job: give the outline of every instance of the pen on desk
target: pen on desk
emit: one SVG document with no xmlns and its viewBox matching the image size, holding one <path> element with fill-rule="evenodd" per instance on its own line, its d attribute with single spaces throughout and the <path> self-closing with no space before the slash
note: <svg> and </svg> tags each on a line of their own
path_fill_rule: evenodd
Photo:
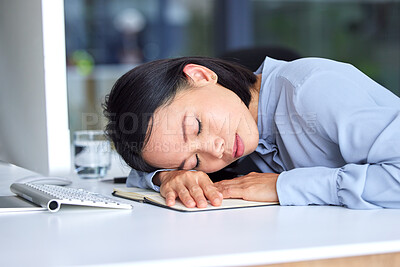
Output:
<svg viewBox="0 0 400 267">
<path fill-rule="evenodd" d="M 113 180 L 114 183 L 126 183 L 127 179 L 127 177 L 114 177 Z"/>
</svg>

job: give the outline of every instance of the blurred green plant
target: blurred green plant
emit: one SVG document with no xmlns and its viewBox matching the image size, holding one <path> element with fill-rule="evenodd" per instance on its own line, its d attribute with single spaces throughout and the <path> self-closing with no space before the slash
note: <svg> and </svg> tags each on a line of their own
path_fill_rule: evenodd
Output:
<svg viewBox="0 0 400 267">
<path fill-rule="evenodd" d="M 77 50 L 73 52 L 72 57 L 72 62 L 77 68 L 78 73 L 82 75 L 82 76 L 86 76 L 90 75 L 93 71 L 94 65 L 95 64 L 94 59 L 87 51 L 83 50 Z"/>
</svg>

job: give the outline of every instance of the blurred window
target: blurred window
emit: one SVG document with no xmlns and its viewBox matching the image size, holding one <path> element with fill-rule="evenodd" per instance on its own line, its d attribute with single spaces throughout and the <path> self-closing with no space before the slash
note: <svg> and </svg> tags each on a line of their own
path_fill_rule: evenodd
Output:
<svg viewBox="0 0 400 267">
<path fill-rule="evenodd" d="M 69 119 L 71 132 L 82 129 L 103 129 L 105 124 L 102 114 L 101 104 L 117 78 L 127 71 L 141 63 L 162 58 L 197 55 L 208 56 L 219 56 L 231 50 L 253 47 L 282 47 L 291 49 L 304 57 L 313 56 L 324 57 L 351 63 L 371 77 L 400 96 L 400 1 L 368 0 L 336 1 L 232 0 L 100 0 L 67 0 L 65 6 Z"/>
</svg>

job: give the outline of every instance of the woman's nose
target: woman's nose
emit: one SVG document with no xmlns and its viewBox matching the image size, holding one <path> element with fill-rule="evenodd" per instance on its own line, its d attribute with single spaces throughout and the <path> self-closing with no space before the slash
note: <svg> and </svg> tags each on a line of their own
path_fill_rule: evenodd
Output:
<svg viewBox="0 0 400 267">
<path fill-rule="evenodd" d="M 224 151 L 224 139 L 220 138 L 221 137 L 217 137 L 213 139 L 208 141 L 209 142 L 202 142 L 199 150 L 200 150 L 205 153 L 211 154 L 213 156 L 218 158 L 222 158 Z"/>
</svg>

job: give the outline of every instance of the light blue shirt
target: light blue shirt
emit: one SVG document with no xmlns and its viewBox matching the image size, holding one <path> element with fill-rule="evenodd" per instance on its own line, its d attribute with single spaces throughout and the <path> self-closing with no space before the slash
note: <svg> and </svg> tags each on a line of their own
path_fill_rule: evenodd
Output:
<svg viewBox="0 0 400 267">
<path fill-rule="evenodd" d="M 271 172 L 280 173 L 277 183 L 277 191 L 280 205 L 340 205 L 355 209 L 400 208 L 400 99 L 388 90 L 375 82 L 351 65 L 330 60 L 317 58 L 307 58 L 288 62 L 276 60 L 267 57 L 263 64 L 256 73 L 262 73 L 262 79 L 258 110 L 258 127 L 260 135 L 259 144 L 255 151 L 249 156 L 263 173 Z M 127 185 L 153 189 L 159 192 L 159 187 L 152 184 L 152 178 L 155 173 L 145 173 L 132 170 L 128 178 Z"/>
</svg>

